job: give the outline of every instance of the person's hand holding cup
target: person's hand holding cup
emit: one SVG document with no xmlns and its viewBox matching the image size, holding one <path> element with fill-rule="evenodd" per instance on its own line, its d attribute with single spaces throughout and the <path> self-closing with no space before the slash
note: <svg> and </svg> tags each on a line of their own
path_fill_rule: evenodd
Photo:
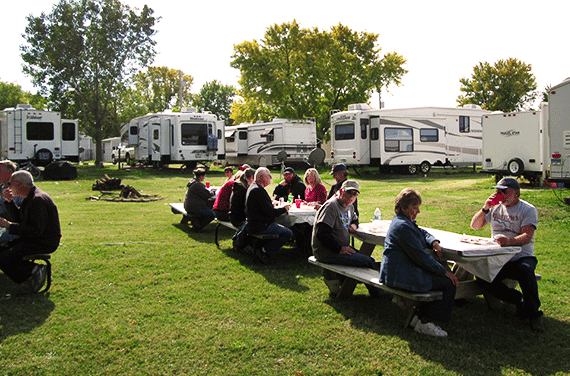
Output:
<svg viewBox="0 0 570 376">
<path fill-rule="evenodd" d="M 503 200 L 505 196 L 503 192 L 497 192 L 493 194 L 492 194 L 487 201 L 488 201 L 490 207 L 492 207 L 498 204 Z"/>
</svg>

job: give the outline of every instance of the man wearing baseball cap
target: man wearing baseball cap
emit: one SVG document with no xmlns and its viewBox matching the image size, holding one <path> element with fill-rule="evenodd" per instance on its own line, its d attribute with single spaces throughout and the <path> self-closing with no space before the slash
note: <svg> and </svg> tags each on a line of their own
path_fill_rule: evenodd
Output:
<svg viewBox="0 0 570 376">
<path fill-rule="evenodd" d="M 334 196 L 338 192 L 342 185 L 347 179 L 348 175 L 348 171 L 346 165 L 342 163 L 337 164 L 333 165 L 331 172 L 328 174 L 333 176 L 336 182 L 331 188 L 327 197 L 329 199 Z M 356 199 L 353 204 L 354 209 L 357 215 L 359 215 L 358 206 L 358 202 Z"/>
<path fill-rule="evenodd" d="M 353 180 L 345 180 L 337 194 L 325 202 L 316 215 L 313 227 L 312 238 L 312 247 L 314 256 L 318 261 L 326 263 L 352 266 L 373 268 L 375 260 L 371 257 L 362 254 L 356 249 L 350 245 L 350 233 L 355 232 L 358 226 L 358 217 L 354 209 L 353 204 L 359 194 L 359 183 Z M 323 274 L 325 283 L 329 288 L 332 294 L 336 294 L 340 291 L 341 277 L 337 274 L 324 270 Z M 369 288 L 371 295 L 377 295 L 377 290 L 373 287 Z"/>
<path fill-rule="evenodd" d="M 498 189 L 485 202 L 484 206 L 472 218 L 471 227 L 477 230 L 489 223 L 491 227 L 493 236 L 501 246 L 514 246 L 521 247 L 521 251 L 515 254 L 503 267 L 491 283 L 478 278 L 478 284 L 496 298 L 516 306 L 517 310 L 517 316 L 522 319 L 530 319 L 530 326 L 533 331 L 540 332 L 545 331 L 541 319 L 543 312 L 539 309 L 540 303 L 535 273 L 535 269 L 538 261 L 534 255 L 534 235 L 538 222 L 537 210 L 532 204 L 520 199 L 520 186 L 517 180 L 511 177 L 504 177 L 494 188 Z M 518 280 L 522 293 L 515 289 L 509 287 L 502 282 L 505 279 Z"/>
<path fill-rule="evenodd" d="M 287 199 L 289 194 L 292 194 L 294 199 L 299 199 L 304 200 L 306 187 L 300 177 L 296 175 L 295 171 L 292 167 L 288 167 L 283 170 L 283 174 L 284 180 L 279 183 L 274 189 L 273 194 L 275 200 L 279 200 L 281 198 Z"/>
</svg>

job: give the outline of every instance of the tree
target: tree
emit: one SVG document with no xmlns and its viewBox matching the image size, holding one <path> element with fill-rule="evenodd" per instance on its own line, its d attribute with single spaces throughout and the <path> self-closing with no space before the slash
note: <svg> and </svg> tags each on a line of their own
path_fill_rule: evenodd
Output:
<svg viewBox="0 0 570 376">
<path fill-rule="evenodd" d="M 215 80 L 214 81 L 208 82 L 203 85 L 199 93 L 194 100 L 194 105 L 199 108 L 206 111 L 210 111 L 214 114 L 221 116 L 228 122 L 233 102 L 236 94 L 236 90 L 233 86 L 221 84 L 219 81 Z"/>
<path fill-rule="evenodd" d="M 52 10 L 51 14 L 42 13 L 39 17 L 29 16 L 24 36 L 26 44 L 21 46 L 22 56 L 24 63 L 24 72 L 32 77 L 34 84 L 40 87 L 43 93 L 49 93 L 49 98 L 55 108 L 70 117 L 80 117 L 81 125 L 96 142 L 96 163 L 102 160 L 102 138 L 108 128 L 117 125 L 110 121 L 109 117 L 113 112 L 113 104 L 117 102 L 121 93 L 125 88 L 123 82 L 135 73 L 138 69 L 151 63 L 155 55 L 154 27 L 157 20 L 153 15 L 153 10 L 145 5 L 142 10 L 137 9 L 133 10 L 117 0 L 61 0 Z"/>
<path fill-rule="evenodd" d="M 498 60 L 492 67 L 488 62 L 480 63 L 475 67 L 471 79 L 465 78 L 460 79 L 462 86 L 460 89 L 464 94 L 459 96 L 457 101 L 460 105 L 469 104 L 478 104 L 484 109 L 492 111 L 514 112 L 523 109 L 529 109 L 539 93 L 536 92 L 537 86 L 535 76 L 531 72 L 531 65 L 514 58 L 510 58 L 506 60 Z"/>
<path fill-rule="evenodd" d="M 407 61 L 395 53 L 380 58 L 380 48 L 375 47 L 378 35 L 364 32 L 358 33 L 340 24 L 327 31 L 303 29 L 295 21 L 273 26 L 268 28 L 262 41 L 247 41 L 234 47 L 232 67 L 239 69 L 241 74 L 239 82 L 241 88 L 238 92 L 242 99 L 232 105 L 232 117 L 236 122 L 264 120 L 268 121 L 275 117 L 284 118 L 316 118 L 318 126 L 318 137 L 328 140 L 330 125 L 330 110 L 344 108 L 351 103 L 368 102 L 373 89 L 392 84 L 399 85 L 402 77 L 407 71 L 401 67 Z"/>
<path fill-rule="evenodd" d="M 7 108 L 13 108 L 17 106 L 17 104 L 22 104 L 26 103 L 37 109 L 44 109 L 47 105 L 47 99 L 38 94 L 33 94 L 23 91 L 19 85 L 0 81 L 0 110 Z"/>
</svg>

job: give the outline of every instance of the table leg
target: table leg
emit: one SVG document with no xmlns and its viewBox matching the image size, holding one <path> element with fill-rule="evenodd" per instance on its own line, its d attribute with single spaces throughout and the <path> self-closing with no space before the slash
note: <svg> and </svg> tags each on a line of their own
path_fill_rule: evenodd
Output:
<svg viewBox="0 0 570 376">
<path fill-rule="evenodd" d="M 345 278 L 338 293 L 337 294 L 337 298 L 346 298 L 351 297 L 358 283 L 356 280 L 349 278 Z M 370 257 L 376 245 L 368 243 L 363 243 L 360 249 L 360 253 L 364 254 Z"/>
</svg>

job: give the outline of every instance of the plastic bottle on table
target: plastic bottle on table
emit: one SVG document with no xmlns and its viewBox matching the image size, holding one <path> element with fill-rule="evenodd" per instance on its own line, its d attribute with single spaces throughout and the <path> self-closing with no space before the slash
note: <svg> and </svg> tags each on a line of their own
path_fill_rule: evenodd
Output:
<svg viewBox="0 0 570 376">
<path fill-rule="evenodd" d="M 288 202 L 292 204 L 294 203 L 293 195 L 291 194 L 289 194 L 288 197 Z"/>
<path fill-rule="evenodd" d="M 374 212 L 374 220 L 375 222 L 379 222 L 381 219 L 381 212 L 379 208 L 376 208 Z"/>
</svg>

